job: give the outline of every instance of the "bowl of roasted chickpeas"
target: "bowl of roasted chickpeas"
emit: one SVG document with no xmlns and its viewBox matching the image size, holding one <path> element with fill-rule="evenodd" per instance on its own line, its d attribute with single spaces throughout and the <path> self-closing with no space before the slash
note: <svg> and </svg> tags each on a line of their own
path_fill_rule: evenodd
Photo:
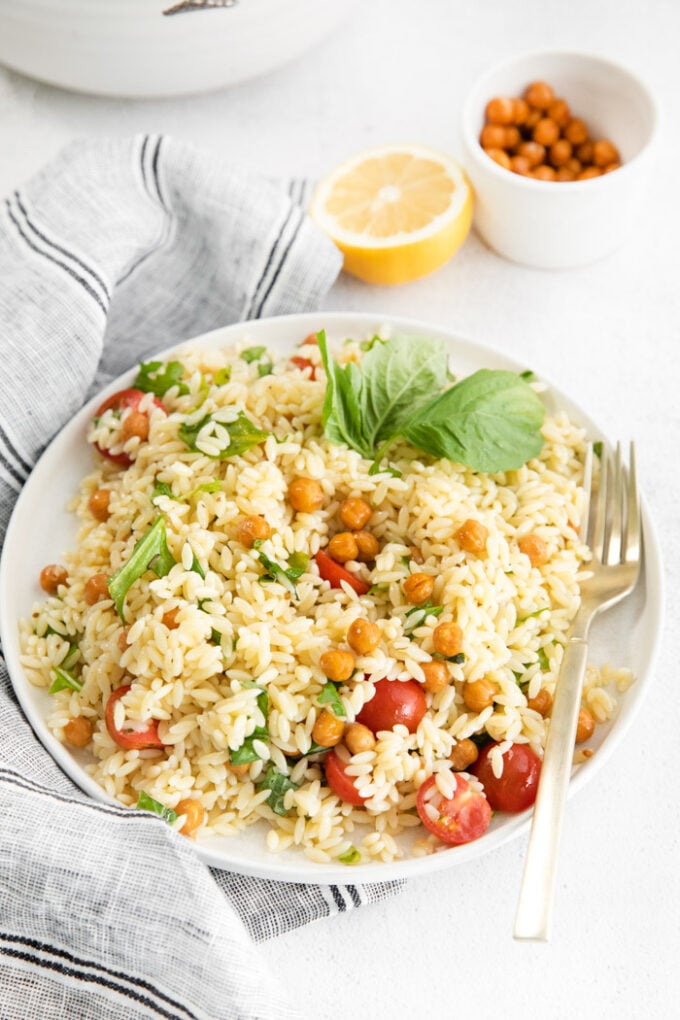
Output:
<svg viewBox="0 0 680 1020">
<path fill-rule="evenodd" d="M 474 86 L 464 105 L 461 126 L 466 168 L 476 194 L 475 226 L 484 241 L 497 253 L 513 261 L 538 268 L 570 268 L 594 262 L 617 249 L 631 236 L 649 180 L 658 116 L 655 100 L 646 85 L 631 71 L 614 62 L 595 55 L 564 51 L 545 51 L 515 56 L 487 72 Z"/>
</svg>

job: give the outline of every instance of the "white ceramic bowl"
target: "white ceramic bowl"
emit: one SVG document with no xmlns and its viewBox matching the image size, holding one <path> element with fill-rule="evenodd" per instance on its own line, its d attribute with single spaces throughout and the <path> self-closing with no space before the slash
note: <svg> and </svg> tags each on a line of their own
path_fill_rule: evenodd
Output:
<svg viewBox="0 0 680 1020">
<path fill-rule="evenodd" d="M 475 226 L 481 236 L 497 253 L 513 261 L 540 268 L 567 268 L 591 263 L 617 249 L 632 233 L 649 177 L 658 113 L 653 96 L 636 75 L 618 64 L 598 56 L 566 51 L 545 51 L 516 56 L 488 71 L 474 86 L 465 103 L 462 115 L 462 137 L 466 168 L 476 195 Z M 574 115 L 584 119 L 593 138 L 610 138 L 619 149 L 623 163 L 620 169 L 590 180 L 571 182 L 548 182 L 524 177 L 503 168 L 486 155 L 479 142 L 486 103 L 494 96 L 520 96 L 530 82 L 544 79 L 568 102 Z"/>
<path fill-rule="evenodd" d="M 268 72 L 309 50 L 351 13 L 358 0 L 240 0 L 235 6 L 166 16 L 162 12 L 176 0 L 0 0 L 0 62 L 32 77 L 70 89 L 106 95 L 132 97 L 161 97 L 201 92 L 229 85 Z"/>
</svg>

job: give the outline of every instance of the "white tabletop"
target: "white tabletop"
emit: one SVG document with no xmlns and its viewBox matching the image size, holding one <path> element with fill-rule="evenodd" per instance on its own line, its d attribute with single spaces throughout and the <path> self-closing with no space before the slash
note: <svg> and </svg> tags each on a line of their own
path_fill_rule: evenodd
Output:
<svg viewBox="0 0 680 1020">
<path fill-rule="evenodd" d="M 638 439 L 642 482 L 662 541 L 667 583 L 667 632 L 645 707 L 606 766 L 568 805 L 560 866 L 553 938 L 550 944 L 514 943 L 511 934 L 526 839 L 520 838 L 476 861 L 410 883 L 399 897 L 288 934 L 263 946 L 263 959 L 298 996 L 304 1014 L 321 1020 L 439 1016 L 582 1018 L 668 1018 L 680 1015 L 680 817 L 675 769 L 680 591 L 679 459 L 680 451 L 680 285 L 678 176 L 680 139 L 674 108 L 680 89 L 676 41 L 680 38 L 680 7 L 675 0 L 571 0 L 487 0 L 482 4 L 437 0 L 373 0 L 332 39 L 290 67 L 216 95 L 163 101 L 102 100 L 52 89 L 0 69 L 0 194 L 8 193 L 73 136 L 148 131 L 171 133 L 272 175 L 320 176 L 358 148 L 394 140 L 416 141 L 458 154 L 457 118 L 463 96 L 480 71 L 515 51 L 557 46 L 595 50 L 627 63 L 649 81 L 666 114 L 656 178 L 635 236 L 625 248 L 599 264 L 578 271 L 541 273 L 498 259 L 473 234 L 453 261 L 430 278 L 395 289 L 379 289 L 342 277 L 327 300 L 329 309 L 372 310 L 440 321 L 469 336 L 505 351 L 552 380 L 592 414 L 609 436 Z"/>
</svg>

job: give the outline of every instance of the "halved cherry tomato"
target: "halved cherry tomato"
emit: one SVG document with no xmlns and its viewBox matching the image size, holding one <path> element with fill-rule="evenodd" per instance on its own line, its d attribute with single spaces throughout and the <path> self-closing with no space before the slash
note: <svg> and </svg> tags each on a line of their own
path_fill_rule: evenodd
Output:
<svg viewBox="0 0 680 1020">
<path fill-rule="evenodd" d="M 542 761 L 527 744 L 513 744 L 503 755 L 503 773 L 498 779 L 494 774 L 489 756 L 491 751 L 497 744 L 493 743 L 488 745 L 481 751 L 478 759 L 469 769 L 481 782 L 488 800 L 494 810 L 500 810 L 510 812 L 520 812 L 531 806 L 535 802 Z"/>
<path fill-rule="evenodd" d="M 354 777 L 347 775 L 345 771 L 345 762 L 332 750 L 327 753 L 324 764 L 326 778 L 332 791 L 345 802 L 358 806 L 365 804 L 366 798 L 362 797 L 354 782 Z"/>
<path fill-rule="evenodd" d="M 316 380 L 316 366 L 308 359 L 301 356 L 294 356 L 290 358 L 291 363 L 297 366 L 300 370 L 311 369 L 310 376 L 312 380 Z"/>
<path fill-rule="evenodd" d="M 318 346 L 318 334 L 315 332 L 309 334 L 301 341 L 299 346 L 309 345 Z"/>
<path fill-rule="evenodd" d="M 372 699 L 365 703 L 357 717 L 358 722 L 368 727 L 374 734 L 382 730 L 392 730 L 397 723 L 406 726 L 409 732 L 415 732 L 427 709 L 427 701 L 422 687 L 414 680 L 403 681 L 383 679 L 375 683 L 375 693 Z"/>
<path fill-rule="evenodd" d="M 165 746 L 158 735 L 157 724 L 156 720 L 151 720 L 146 723 L 127 722 L 122 730 L 117 728 L 114 721 L 114 707 L 117 700 L 122 697 L 131 689 L 131 685 L 123 685 L 112 692 L 108 700 L 105 711 L 105 724 L 111 738 L 122 748 L 126 750 L 135 750 L 153 748 L 161 748 Z"/>
<path fill-rule="evenodd" d="M 95 418 L 101 417 L 107 410 L 118 410 L 122 411 L 126 409 L 137 410 L 141 401 L 147 395 L 138 389 L 130 388 L 115 392 L 101 404 L 94 414 Z M 126 453 L 113 454 L 95 442 L 95 447 L 102 456 L 119 465 L 128 466 L 132 463 L 132 458 Z M 153 403 L 167 414 L 166 409 L 162 402 L 154 396 Z"/>
<path fill-rule="evenodd" d="M 315 559 L 319 573 L 322 579 L 329 581 L 332 588 L 341 588 L 341 581 L 345 581 L 348 584 L 361 596 L 367 594 L 370 586 L 363 580 L 354 576 L 342 566 L 321 550 L 316 554 Z"/>
<path fill-rule="evenodd" d="M 417 812 L 423 824 L 443 842 L 454 845 L 459 845 L 475 840 L 484 834 L 491 820 L 492 810 L 487 798 L 478 790 L 474 789 L 462 773 L 453 773 L 456 783 L 456 790 L 450 799 L 443 796 L 437 787 L 435 776 L 430 776 L 419 788 L 416 801 Z"/>
</svg>

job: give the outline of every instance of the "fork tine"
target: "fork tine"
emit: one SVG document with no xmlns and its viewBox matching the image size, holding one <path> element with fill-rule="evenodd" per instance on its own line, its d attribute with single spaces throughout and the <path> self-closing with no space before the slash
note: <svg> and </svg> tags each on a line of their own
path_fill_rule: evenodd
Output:
<svg viewBox="0 0 680 1020">
<path fill-rule="evenodd" d="M 606 538 L 606 545 L 603 550 L 602 561 L 609 564 L 616 564 L 623 561 L 623 541 L 624 506 L 626 495 L 625 487 L 627 482 L 625 470 L 622 465 L 621 443 L 617 441 L 614 463 L 613 481 L 611 494 L 612 498 L 608 500 L 609 516 L 608 534 Z"/>
<path fill-rule="evenodd" d="M 581 519 L 579 529 L 579 537 L 582 542 L 587 542 L 591 509 L 592 483 L 594 452 L 592 443 L 588 443 L 586 447 L 583 474 L 583 506 Z"/>
<path fill-rule="evenodd" d="M 630 562 L 639 561 L 641 548 L 641 524 L 635 451 L 635 442 L 630 443 L 627 497 L 628 512 L 627 517 L 627 525 L 623 557 Z"/>
<path fill-rule="evenodd" d="M 609 484 L 609 456 L 607 447 L 603 444 L 600 460 L 600 468 L 599 487 L 597 491 L 595 503 L 591 507 L 588 543 L 594 555 L 600 556 L 600 551 L 604 546 Z"/>
</svg>

